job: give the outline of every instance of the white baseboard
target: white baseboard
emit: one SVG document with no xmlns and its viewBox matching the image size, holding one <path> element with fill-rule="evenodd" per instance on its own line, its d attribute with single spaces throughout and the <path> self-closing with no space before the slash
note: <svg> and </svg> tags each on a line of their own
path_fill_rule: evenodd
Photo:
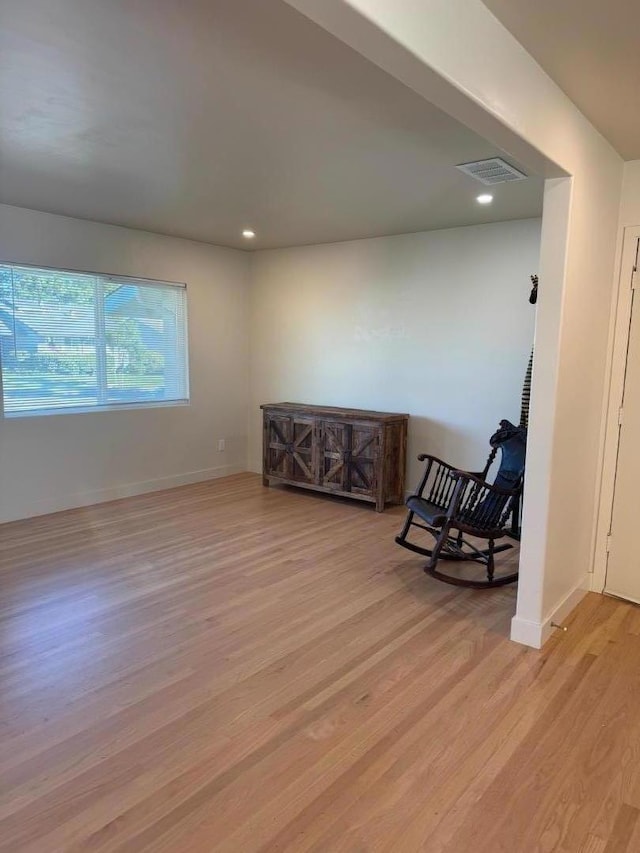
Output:
<svg viewBox="0 0 640 853">
<path fill-rule="evenodd" d="M 555 629 L 551 626 L 551 622 L 561 624 L 590 589 L 591 576 L 588 572 L 561 601 L 547 615 L 542 622 L 533 621 L 514 616 L 511 623 L 511 640 L 537 649 L 541 648 Z"/>
<path fill-rule="evenodd" d="M 511 622 L 511 630 L 510 637 L 512 641 L 528 646 L 539 649 L 542 645 L 542 627 L 540 623 L 524 619 L 514 615 Z"/>
<path fill-rule="evenodd" d="M 0 517 L 0 523 L 24 519 L 69 509 L 92 505 L 142 494 L 210 480 L 243 472 L 246 467 L 239 465 L 227 465 L 205 469 L 167 476 L 151 480 L 123 484 L 103 489 L 75 493 L 68 495 L 57 495 L 12 507 Z"/>
</svg>

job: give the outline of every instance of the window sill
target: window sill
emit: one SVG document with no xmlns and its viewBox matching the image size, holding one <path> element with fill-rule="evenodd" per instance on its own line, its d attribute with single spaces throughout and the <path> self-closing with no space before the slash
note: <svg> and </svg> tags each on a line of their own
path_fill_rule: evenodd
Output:
<svg viewBox="0 0 640 853">
<path fill-rule="evenodd" d="M 36 417 L 53 416 L 77 414 L 85 414 L 131 410 L 141 410 L 174 407 L 185 407 L 190 406 L 190 399 L 184 400 L 160 401 L 137 403 L 113 404 L 79 407 L 69 407 L 49 409 L 42 409 L 26 411 L 4 412 L 3 417 L 8 420 Z"/>
</svg>

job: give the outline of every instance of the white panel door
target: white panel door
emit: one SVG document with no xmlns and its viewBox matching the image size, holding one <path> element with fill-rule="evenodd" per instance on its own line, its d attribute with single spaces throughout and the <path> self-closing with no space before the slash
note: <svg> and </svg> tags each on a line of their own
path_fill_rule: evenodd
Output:
<svg viewBox="0 0 640 853">
<path fill-rule="evenodd" d="M 620 417 L 618 453 L 606 579 L 605 592 L 640 603 L 640 366 L 640 286 L 639 276 L 636 272 L 638 261 L 638 240 L 635 249 L 635 264 L 631 279 L 633 289 L 623 396 Z"/>
</svg>

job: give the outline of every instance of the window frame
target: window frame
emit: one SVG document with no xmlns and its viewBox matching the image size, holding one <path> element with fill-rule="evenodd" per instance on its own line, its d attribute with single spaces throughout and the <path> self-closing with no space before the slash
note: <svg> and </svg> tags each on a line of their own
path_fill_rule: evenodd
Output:
<svg viewBox="0 0 640 853">
<path fill-rule="evenodd" d="M 18 267 L 72 275 L 85 275 L 95 277 L 102 301 L 104 300 L 104 282 L 118 282 L 180 289 L 184 291 L 183 331 L 184 345 L 184 385 L 185 397 L 172 400 L 159 400 L 119 403 L 100 402 L 95 405 L 42 408 L 19 411 L 6 411 L 4 400 L 4 381 L 2 365 L 2 353 L 0 349 L 0 420 L 13 420 L 23 418 L 100 413 L 138 409 L 151 409 L 175 407 L 187 407 L 191 405 L 190 388 L 190 358 L 188 317 L 189 311 L 189 290 L 186 282 L 129 275 L 106 273 L 98 271 L 5 260 L 0 258 L 0 266 Z M 94 308 L 96 315 L 96 343 L 98 338 L 97 323 L 99 314 L 104 318 L 100 298 L 96 297 Z M 98 348 L 96 344 L 96 379 L 100 374 Z M 99 399 L 104 390 L 97 382 Z"/>
</svg>

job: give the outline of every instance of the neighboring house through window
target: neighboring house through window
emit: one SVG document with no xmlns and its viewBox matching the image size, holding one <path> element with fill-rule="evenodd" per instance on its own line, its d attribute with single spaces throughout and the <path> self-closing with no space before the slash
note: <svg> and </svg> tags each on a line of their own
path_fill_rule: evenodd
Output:
<svg viewBox="0 0 640 853">
<path fill-rule="evenodd" d="M 180 284 L 5 264 L 0 264 L 0 344 L 3 408 L 5 416 L 77 411 L 188 402 L 188 370 L 186 328 L 186 287 Z"/>
</svg>

